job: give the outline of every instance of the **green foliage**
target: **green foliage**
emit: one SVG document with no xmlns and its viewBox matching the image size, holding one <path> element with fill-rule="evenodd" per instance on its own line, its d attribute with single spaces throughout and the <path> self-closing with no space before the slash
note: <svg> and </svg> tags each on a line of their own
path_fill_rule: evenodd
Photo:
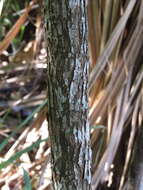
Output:
<svg viewBox="0 0 143 190">
<path fill-rule="evenodd" d="M 32 150 L 36 147 L 40 145 L 39 144 L 48 140 L 49 139 L 42 139 L 44 140 L 39 140 L 35 142 L 35 143 L 28 147 L 16 153 L 7 160 L 1 163 L 0 166 L 0 170 L 2 170 L 2 169 L 7 167 L 9 165 L 13 163 L 23 155 L 23 154 L 28 152 Z"/>
<path fill-rule="evenodd" d="M 11 111 L 11 110 L 12 109 L 8 108 L 5 113 L 3 117 L 0 118 L 0 127 L 2 127 L 4 122 L 7 118 Z"/>
<path fill-rule="evenodd" d="M 24 190 L 32 190 L 32 187 L 29 174 L 28 173 L 25 169 L 23 169 L 24 183 L 25 183 Z"/>
<path fill-rule="evenodd" d="M 105 129 L 106 127 L 102 125 L 94 125 L 96 126 L 91 126 L 91 130 L 93 129 L 97 130 L 95 129 Z"/>
<path fill-rule="evenodd" d="M 3 2 L 2 13 L 0 16 L 0 40 L 2 40 L 5 36 L 5 35 L 12 27 L 15 23 L 20 14 L 19 13 L 21 10 L 25 8 L 25 4 L 26 2 L 25 0 L 20 2 L 16 0 L 6 0 Z M 21 38 L 23 33 L 23 28 L 22 26 L 21 31 L 22 33 L 18 36 L 18 40 L 22 41 L 23 38 Z"/>
<path fill-rule="evenodd" d="M 7 36 L 8 32 L 10 34 L 16 31 L 16 37 L 10 37 L 8 52 L 2 54 L 0 58 L 1 81 L 0 94 L 0 101 L 2 101 L 0 108 L 0 175 L 2 180 L 6 182 L 3 187 L 15 189 L 14 185 L 15 186 L 24 190 L 31 190 L 34 188 L 33 181 L 33 176 L 29 176 L 28 171 L 25 170 L 23 165 L 27 165 L 27 156 L 29 160 L 29 166 L 32 162 L 32 171 L 36 170 L 36 164 L 42 165 L 44 161 L 43 157 L 45 149 L 47 149 L 47 145 L 46 145 L 48 133 L 44 137 L 43 134 L 46 131 L 41 131 L 40 125 L 41 125 L 45 118 L 45 111 L 44 113 L 44 117 L 41 113 L 41 111 L 47 103 L 47 100 L 41 103 L 45 97 L 40 98 L 39 102 L 39 95 L 41 95 L 41 86 L 39 90 L 37 83 L 33 82 L 38 79 L 35 74 L 37 67 L 32 65 L 32 70 L 30 63 L 30 68 L 20 62 L 17 65 L 13 60 L 13 58 L 17 52 L 23 53 L 23 44 L 24 44 L 32 40 L 31 37 L 31 27 L 32 29 L 32 38 L 35 34 L 35 24 L 37 16 L 38 3 L 35 1 L 36 6 L 36 10 L 32 8 L 32 12 L 30 9 L 29 16 L 21 23 L 25 24 L 19 24 L 18 29 L 16 24 L 18 23 L 19 18 L 23 18 L 23 14 L 29 5 L 32 0 L 0 0 L 0 42 L 1 44 L 8 39 Z M 19 176 L 19 170 L 21 173 L 21 167 L 23 167 L 23 182 L 21 179 L 21 175 Z M 33 135 L 31 139 L 32 141 L 27 146 L 27 138 L 29 140 L 31 134 Z M 18 176 L 16 179 L 8 178 L 16 174 Z M 37 114 L 37 119 L 33 122 L 35 114 Z M 44 88 L 42 86 L 42 96 L 44 92 L 45 94 Z M 40 70 L 38 67 L 38 72 L 44 69 L 41 66 Z M 27 51 L 25 54 L 27 57 L 32 55 L 29 53 L 27 56 Z M 38 150 L 41 150 L 41 146 L 44 149 L 39 153 Z M 7 80 L 14 79 L 12 83 Z M 20 100 L 20 104 L 19 101 L 17 107 L 17 100 Z M 39 158 L 38 160 L 36 156 L 39 154 Z M 31 78 L 31 76 L 31 69 L 33 74 Z M 33 96 L 37 95 L 36 96 L 33 101 Z M 48 131 L 45 126 L 44 130 Z M 39 110 L 41 115 L 39 117 Z M 32 90 L 32 96 L 30 95 Z M 14 109 L 18 107 L 18 110 Z M 38 171 L 36 175 L 39 175 Z M 35 110 L 35 106 L 37 107 Z"/>
<path fill-rule="evenodd" d="M 25 26 L 23 24 L 20 29 L 19 35 L 13 40 L 13 42 L 14 48 L 18 48 L 21 43 L 22 42 L 25 30 Z"/>
<path fill-rule="evenodd" d="M 0 145 L 0 152 L 3 150 L 8 143 L 8 142 L 10 139 L 10 138 L 15 136 L 19 130 L 23 127 L 30 121 L 31 121 L 31 120 L 35 114 L 41 110 L 47 103 L 47 100 L 46 100 L 42 103 L 44 104 L 42 104 L 29 115 L 18 127 L 17 125 L 17 129 L 10 134 L 9 137 L 6 138 Z"/>
</svg>

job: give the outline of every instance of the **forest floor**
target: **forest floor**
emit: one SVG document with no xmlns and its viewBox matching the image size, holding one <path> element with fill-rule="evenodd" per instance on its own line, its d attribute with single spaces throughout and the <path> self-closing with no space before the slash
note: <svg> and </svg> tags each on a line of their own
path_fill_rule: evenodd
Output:
<svg viewBox="0 0 143 190">
<path fill-rule="evenodd" d="M 37 47 L 35 53 L 35 48 L 39 42 L 37 39 L 37 33 L 41 28 L 36 26 L 31 20 L 33 20 L 35 15 L 37 19 L 33 21 L 39 24 L 39 13 L 37 9 L 38 4 L 30 5 L 29 6 L 32 11 L 28 17 L 25 13 L 28 9 L 28 8 L 23 9 L 21 14 L 7 33 L 4 38 L 0 43 L 0 190 L 22 190 L 23 188 L 26 190 L 35 189 L 42 190 L 46 189 L 47 190 L 51 180 L 50 159 L 50 148 L 48 138 L 48 126 L 46 120 L 46 115 L 47 111 L 46 106 L 47 103 L 46 98 L 46 51 L 45 46 L 41 47 L 39 52 L 37 54 Z M 15 48 L 13 40 L 22 26 L 26 26 L 24 30 L 24 35 L 18 46 Z M 26 18 L 23 18 L 24 13 Z M 4 24 L 2 29 L 5 29 Z"/>
</svg>

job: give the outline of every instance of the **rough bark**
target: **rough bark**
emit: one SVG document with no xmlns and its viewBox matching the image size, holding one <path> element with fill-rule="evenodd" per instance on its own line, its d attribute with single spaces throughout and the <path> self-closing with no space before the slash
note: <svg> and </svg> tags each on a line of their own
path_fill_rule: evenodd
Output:
<svg viewBox="0 0 143 190">
<path fill-rule="evenodd" d="M 87 119 L 88 115 L 87 83 L 88 79 L 88 67 L 87 50 L 86 5 L 85 0 L 45 0 L 46 6 L 46 13 L 48 57 L 48 75 L 47 73 L 48 81 L 48 114 L 49 130 L 51 142 L 52 168 L 53 174 L 53 185 L 55 190 L 86 190 L 90 189 L 91 178 L 90 165 L 91 160 L 90 137 L 89 124 Z"/>
</svg>

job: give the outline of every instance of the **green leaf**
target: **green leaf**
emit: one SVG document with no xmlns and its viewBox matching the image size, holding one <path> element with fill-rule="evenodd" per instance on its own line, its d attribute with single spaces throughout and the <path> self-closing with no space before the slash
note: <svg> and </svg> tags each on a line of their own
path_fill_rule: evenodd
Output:
<svg viewBox="0 0 143 190">
<path fill-rule="evenodd" d="M 15 48 L 19 47 L 19 46 L 23 39 L 24 32 L 26 27 L 25 26 L 21 26 L 19 33 L 19 35 L 12 40 L 13 44 L 15 47 Z"/>
<path fill-rule="evenodd" d="M 94 125 L 96 126 L 91 126 L 91 129 L 105 129 L 105 126 L 101 125 Z"/>
<path fill-rule="evenodd" d="M 1 163 L 0 166 L 0 170 L 2 170 L 2 169 L 7 167 L 7 166 L 11 164 L 19 158 L 25 153 L 29 152 L 30 151 L 34 148 L 38 146 L 39 146 L 39 144 L 43 142 L 48 140 L 48 138 L 41 140 L 37 140 L 35 143 L 28 147 L 23 150 L 20 151 L 16 153 L 7 160 Z"/>
<path fill-rule="evenodd" d="M 8 143 L 8 142 L 10 138 L 15 136 L 19 130 L 20 129 L 26 125 L 33 117 L 35 114 L 36 113 L 40 111 L 47 103 L 47 100 L 45 100 L 42 104 L 31 113 L 31 115 L 30 115 L 19 125 L 18 125 L 16 130 L 11 133 L 11 135 L 8 135 L 10 136 L 6 138 L 0 145 L 0 153 Z"/>
<path fill-rule="evenodd" d="M 24 168 L 23 170 L 24 174 L 23 172 L 25 187 L 24 185 L 24 190 L 32 190 L 32 187 L 29 174 L 28 173 Z"/>
</svg>

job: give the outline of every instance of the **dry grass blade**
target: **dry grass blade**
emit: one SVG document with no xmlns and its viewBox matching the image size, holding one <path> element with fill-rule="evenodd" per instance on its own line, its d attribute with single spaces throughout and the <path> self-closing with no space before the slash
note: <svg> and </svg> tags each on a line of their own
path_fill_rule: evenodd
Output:
<svg viewBox="0 0 143 190">
<path fill-rule="evenodd" d="M 29 127 L 24 130 L 17 140 L 12 146 L 7 153 L 6 152 L 5 158 L 8 159 L 16 152 L 16 149 L 22 142 L 26 137 L 29 132 L 30 131 L 34 128 L 36 128 L 36 130 L 38 130 L 42 124 L 46 117 L 46 115 L 47 109 L 45 108 L 43 108 L 38 114 L 37 118 L 35 120 Z"/>
<path fill-rule="evenodd" d="M 121 61 L 117 69 L 116 67 L 114 71 L 111 71 L 114 73 L 108 85 L 104 91 L 103 90 L 102 98 L 97 105 L 96 101 L 89 113 L 91 125 L 93 125 L 98 117 L 98 116 L 103 115 L 104 115 L 106 110 L 107 110 L 107 106 L 109 102 L 111 99 L 114 100 L 121 88 L 124 81 L 125 81 L 126 77 L 126 71 L 128 71 L 132 64 L 133 66 L 138 58 L 142 48 L 142 40 L 143 26 L 141 23 L 141 17 L 143 13 L 142 8 L 141 9 L 140 14 L 138 18 L 138 23 L 136 29 L 133 34 L 131 38 L 130 42 L 126 49 L 124 53 L 124 62 Z M 96 78 L 95 77 L 95 81 L 92 83 L 96 82 Z M 98 77 L 98 73 L 97 71 L 97 75 L 96 77 Z M 96 70 L 96 65 L 95 68 Z M 95 108 L 96 106 L 96 110 Z"/>
<path fill-rule="evenodd" d="M 136 96 L 138 92 L 141 87 L 143 80 L 143 72 L 141 72 L 137 80 L 137 82 L 135 86 L 133 86 L 133 90 L 134 89 L 131 95 L 130 102 L 131 103 L 132 103 Z"/>
<path fill-rule="evenodd" d="M 89 40 L 89 50 L 91 62 L 91 67 L 95 66 L 97 59 L 97 58 L 99 55 L 100 51 L 101 35 L 102 26 L 101 25 L 101 6 L 99 1 L 91 0 L 88 3 L 88 30 L 89 36 L 88 34 Z"/>
<path fill-rule="evenodd" d="M 9 45 L 14 38 L 15 38 L 19 31 L 22 24 L 24 24 L 28 16 L 28 14 L 31 9 L 33 5 L 33 3 L 31 3 L 25 10 L 25 11 L 20 17 L 11 29 L 7 34 L 2 42 L 0 42 L 0 54 L 5 50 L 6 50 Z"/>
<path fill-rule="evenodd" d="M 1 16 L 3 8 L 3 7 L 5 0 L 0 0 L 0 16 Z"/>
<path fill-rule="evenodd" d="M 119 0 L 113 0 L 113 7 L 112 20 L 110 30 L 110 32 L 112 32 L 115 26 L 119 16 L 120 7 L 121 1 Z"/>
<path fill-rule="evenodd" d="M 110 169 L 110 167 L 113 161 L 115 156 L 122 136 L 123 130 L 124 125 L 127 118 L 126 117 L 128 111 L 130 107 L 130 101 L 128 100 L 130 89 L 132 77 L 132 67 L 129 75 L 126 81 L 126 84 L 122 90 L 122 95 L 121 93 L 120 98 L 117 104 L 117 108 L 114 121 L 113 128 L 111 135 L 110 141 L 108 146 L 105 152 L 97 170 L 94 176 L 93 177 L 93 181 L 95 182 L 94 187 L 96 189 L 100 181 L 104 181 L 106 179 Z M 106 171 L 105 169 L 106 166 Z"/>
<path fill-rule="evenodd" d="M 110 168 L 111 165 L 117 150 L 120 140 L 123 129 L 124 118 L 124 116 L 120 122 L 118 122 L 121 118 L 120 116 L 122 115 L 123 101 L 125 93 L 123 90 L 118 101 L 117 109 L 116 114 L 116 118 L 114 124 L 110 142 L 103 156 L 95 173 L 93 176 L 92 181 L 93 189 L 96 189 L 98 186 L 100 182 L 105 182 L 106 178 L 108 175 Z"/>
<path fill-rule="evenodd" d="M 118 101 L 117 105 L 117 109 L 111 135 L 109 144 L 108 145 L 96 171 L 93 177 L 93 189 L 96 189 L 101 181 L 101 183 L 103 183 L 108 179 L 108 175 L 110 171 L 110 167 L 112 164 L 118 149 L 121 138 L 123 134 L 125 124 L 127 120 L 132 118 L 131 115 L 133 110 L 132 107 L 135 103 L 137 100 L 135 99 L 137 92 L 140 92 L 141 85 L 143 78 L 143 74 L 141 71 L 138 77 L 138 74 L 137 77 L 137 81 L 135 81 L 135 85 L 133 85 L 132 84 L 132 79 L 133 71 L 132 73 L 134 66 L 133 68 L 133 64 L 131 70 L 126 80 L 126 84 L 128 84 L 123 88 L 125 89 L 125 93 L 122 93 L 122 100 Z M 135 117 L 134 114 L 137 114 L 135 109 L 133 116 L 133 118 Z M 130 144 L 132 143 L 133 139 L 133 137 L 131 137 Z M 124 174 L 126 171 L 126 169 L 124 169 Z M 121 183 L 123 186 L 123 181 Z M 132 85 L 132 89 L 131 86 L 131 84 Z M 137 103 L 136 103 L 137 105 L 139 104 Z M 129 160 L 125 161 L 128 162 L 128 161 Z"/>
<path fill-rule="evenodd" d="M 91 125 L 93 125 L 95 123 L 99 116 L 104 116 L 107 109 L 108 104 L 112 99 L 112 103 L 116 98 L 120 90 L 124 80 L 125 80 L 125 70 L 123 68 L 123 62 L 121 62 L 118 67 L 115 71 L 113 71 L 114 74 L 111 79 L 108 85 L 104 91 L 103 91 L 101 99 L 99 101 L 95 102 L 92 108 L 89 113 L 90 121 Z"/>
<path fill-rule="evenodd" d="M 101 47 L 100 51 L 102 54 L 102 50 L 103 52 L 105 46 L 110 34 L 110 20 L 112 16 L 112 10 L 113 0 L 106 0 L 105 3 L 105 8 L 106 6 L 105 13 L 103 16 L 104 16 L 104 17 L 103 32 L 101 40 Z"/>
<path fill-rule="evenodd" d="M 93 86 L 100 75 L 103 71 L 107 64 L 112 52 L 116 45 L 118 40 L 124 29 L 128 19 L 136 3 L 136 0 L 131 0 L 128 5 L 123 15 L 120 19 L 113 32 L 111 35 L 111 36 L 105 47 L 105 48 L 102 54 L 99 58 L 96 65 L 93 69 L 90 76 L 89 85 L 89 92 L 90 92 Z"/>
<path fill-rule="evenodd" d="M 119 190 L 122 190 L 125 179 L 129 164 L 131 156 L 133 146 L 136 130 L 137 132 L 137 123 L 138 113 L 140 105 L 141 99 L 141 93 L 140 95 L 137 99 L 134 111 L 133 110 L 132 122 L 132 126 L 130 135 L 129 140 L 127 151 L 126 159 L 125 162 L 123 171 L 120 183 Z"/>
<path fill-rule="evenodd" d="M 138 22 L 133 34 L 129 43 L 124 53 L 123 57 L 126 62 L 128 62 L 127 65 L 129 65 L 129 64 L 134 62 L 138 59 L 136 58 L 141 56 L 139 56 L 140 50 L 141 50 L 143 45 L 142 46 L 143 36 L 143 23 L 142 25 L 143 19 L 143 5 L 142 3 L 138 17 Z"/>
<path fill-rule="evenodd" d="M 138 117 L 139 102 L 136 98 L 137 94 L 141 94 L 141 86 L 143 79 L 142 64 L 143 52 L 142 54 L 143 42 L 143 36 L 142 38 L 143 28 L 142 22 L 143 20 L 143 5 L 141 5 L 136 27 L 130 39 L 130 41 L 123 55 L 124 60 L 116 66 L 112 72 L 112 76 L 98 103 L 95 103 L 94 109 L 90 110 L 90 118 L 91 124 L 95 123 L 99 115 L 102 119 L 101 123 L 107 119 L 107 109 L 111 101 L 115 111 L 116 107 L 116 112 L 115 116 L 113 115 L 114 120 L 113 125 L 111 124 L 110 128 L 112 129 L 110 132 L 111 134 L 108 140 L 109 143 L 106 148 L 101 160 L 98 165 L 98 167 L 95 171 L 92 182 L 94 190 L 98 189 L 99 184 L 105 184 L 105 182 L 108 182 L 111 166 L 113 164 L 117 167 L 116 165 L 116 161 L 113 163 L 115 157 L 119 148 L 121 138 L 123 137 L 124 131 L 126 128 L 127 123 L 131 122 L 132 118 Z M 124 183 L 124 177 L 126 174 L 127 168 L 129 161 L 130 152 L 129 149 L 132 148 L 135 133 L 135 129 L 132 129 L 131 134 L 130 141 L 129 139 L 128 149 L 125 166 L 122 172 L 123 176 L 120 182 L 120 190 L 121 190 Z M 92 139 L 92 144 L 96 140 L 93 134 Z M 117 102 L 118 95 L 122 93 L 119 101 Z"/>
</svg>

